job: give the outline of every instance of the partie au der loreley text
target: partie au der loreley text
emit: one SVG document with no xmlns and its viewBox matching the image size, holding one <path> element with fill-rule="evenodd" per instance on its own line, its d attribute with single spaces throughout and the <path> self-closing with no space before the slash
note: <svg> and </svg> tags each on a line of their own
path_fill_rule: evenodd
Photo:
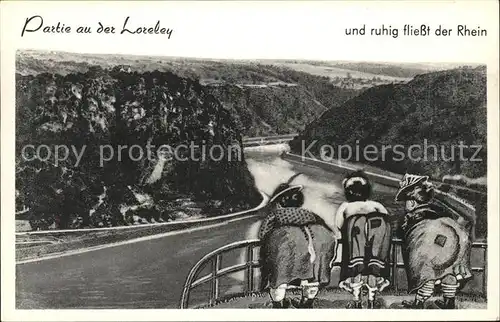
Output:
<svg viewBox="0 0 500 322">
<path fill-rule="evenodd" d="M 37 15 L 26 18 L 21 33 L 21 37 L 22 37 L 29 33 L 61 34 L 68 34 L 72 33 L 83 34 L 108 34 L 147 35 L 165 35 L 169 40 L 172 35 L 173 29 L 162 25 L 160 20 L 158 20 L 154 23 L 147 25 L 134 23 L 130 17 L 125 18 L 122 26 L 118 27 L 98 21 L 91 25 L 73 26 L 59 21 L 54 24 L 47 24 L 41 16 Z"/>
</svg>

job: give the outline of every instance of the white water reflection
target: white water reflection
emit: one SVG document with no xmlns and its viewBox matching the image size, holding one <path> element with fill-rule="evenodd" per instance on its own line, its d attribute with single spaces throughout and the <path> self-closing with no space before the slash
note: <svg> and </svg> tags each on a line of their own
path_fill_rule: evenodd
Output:
<svg viewBox="0 0 500 322">
<path fill-rule="evenodd" d="M 338 207 L 338 203 L 342 200 L 342 190 L 340 182 L 335 181 L 313 176 L 303 169 L 298 170 L 295 165 L 279 157 L 278 152 L 274 155 L 270 152 L 261 155 L 255 154 L 248 155 L 246 160 L 249 170 L 254 177 L 257 188 L 270 196 L 280 183 L 287 182 L 290 177 L 299 171 L 304 173 L 293 180 L 293 184 L 299 184 L 305 186 L 303 191 L 305 198 L 303 207 L 315 213 L 324 219 L 326 223 L 334 229 L 333 225 L 334 221 L 334 215 Z M 255 238 L 257 236 L 247 236 Z M 317 173 L 312 174 L 317 176 Z"/>
<path fill-rule="evenodd" d="M 298 169 L 296 165 L 282 159 L 279 155 L 282 150 L 282 146 L 278 146 L 275 150 L 268 146 L 264 152 L 252 151 L 246 154 L 246 160 L 249 170 L 254 177 L 257 188 L 270 196 L 280 183 L 287 182 L 290 177 L 298 172 L 304 173 L 294 179 L 293 184 L 299 184 L 304 186 L 304 191 L 305 199 L 304 208 L 309 209 L 323 218 L 327 224 L 336 230 L 333 226 L 335 213 L 339 203 L 342 199 L 342 191 L 340 183 L 325 174 L 318 175 L 317 170 L 311 171 L 309 174 L 304 168 Z M 243 239 L 256 239 L 261 222 L 257 221 L 248 227 L 247 231 Z M 232 275 L 232 278 L 238 281 L 243 282 L 245 278 L 244 272 L 239 272 Z M 240 254 L 238 262 L 243 264 L 246 260 L 246 251 L 242 250 Z M 235 285 L 234 289 L 227 290 L 226 294 L 229 294 L 239 288 L 239 285 Z M 260 271 L 256 269 L 255 273 L 258 277 Z"/>
</svg>

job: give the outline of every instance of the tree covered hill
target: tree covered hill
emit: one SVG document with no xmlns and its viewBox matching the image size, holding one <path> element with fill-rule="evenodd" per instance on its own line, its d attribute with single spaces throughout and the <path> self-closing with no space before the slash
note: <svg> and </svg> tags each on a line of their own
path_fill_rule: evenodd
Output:
<svg viewBox="0 0 500 322">
<path fill-rule="evenodd" d="M 277 134 L 297 132 L 328 109 L 354 96 L 358 91 L 336 87 L 326 78 L 271 65 L 244 62 L 78 54 L 31 51 L 17 53 L 16 96 L 17 124 L 16 202 L 18 211 L 29 209 L 25 214 L 42 229 L 57 219 L 59 228 L 129 224 L 138 216 L 150 221 L 173 220 L 181 216 L 198 216 L 201 207 L 204 214 L 214 215 L 252 206 L 260 199 L 244 161 L 220 162 L 167 162 L 164 157 L 156 156 L 135 161 L 129 157 L 117 162 L 117 156 L 99 166 L 99 147 L 109 145 L 116 151 L 118 145 L 146 147 L 149 143 L 155 146 L 165 143 L 176 146 L 191 141 L 225 145 L 239 144 L 242 136 Z M 21 158 L 21 148 L 29 145 L 66 146 L 78 152 L 87 147 L 80 162 L 71 150 L 69 158 L 57 164 L 50 160 L 25 160 Z"/>
<path fill-rule="evenodd" d="M 441 63 L 402 63 L 396 64 L 365 62 L 336 62 L 331 64 L 334 67 L 354 71 L 379 75 L 383 75 L 391 77 L 412 78 L 418 75 L 436 71 L 457 68 L 457 64 L 447 63 L 449 64 Z"/>
<path fill-rule="evenodd" d="M 259 85 L 221 84 L 208 86 L 211 93 L 220 100 L 223 105 L 232 110 L 240 125 L 243 133 L 247 136 L 255 136 L 292 133 L 296 133 L 302 131 L 306 125 L 314 121 L 328 109 L 338 105 L 357 94 L 356 90 L 343 89 L 332 85 L 327 79 L 298 72 L 281 69 L 282 77 L 287 82 L 277 82 Z"/>
<path fill-rule="evenodd" d="M 198 81 L 209 89 L 228 109 L 232 109 L 241 124 L 244 136 L 282 134 L 296 132 L 304 129 L 304 126 L 312 121 L 328 109 L 338 105 L 359 93 L 361 89 L 356 89 L 345 86 L 342 80 L 346 78 L 346 84 L 350 84 L 353 80 L 345 77 L 333 79 L 327 76 L 315 75 L 302 70 L 285 66 L 278 62 L 270 61 L 248 61 L 175 58 L 65 53 L 60 52 L 18 51 L 16 62 L 17 72 L 22 75 L 36 75 L 42 73 L 55 73 L 63 75 L 76 72 L 85 73 L 94 66 L 109 68 L 120 66 L 128 66 L 135 72 L 150 72 L 154 71 L 171 72 L 181 77 Z M 369 88 L 371 80 L 363 82 Z"/>
<path fill-rule="evenodd" d="M 31 221 L 58 222 L 58 228 L 75 228 L 81 226 L 123 225 L 132 223 L 132 216 L 144 212 L 146 217 L 159 221 L 172 220 L 181 215 L 176 209 L 178 200 L 184 200 L 191 207 L 204 209 L 204 215 L 211 215 L 249 208 L 258 204 L 260 195 L 255 188 L 252 176 L 246 166 L 241 145 L 241 134 L 231 113 L 197 82 L 166 72 L 128 72 L 116 67 L 110 70 L 95 67 L 84 73 L 72 73 L 65 75 L 44 73 L 33 76 L 16 75 L 16 202 L 18 211 L 28 207 Z M 57 145 L 60 156 L 59 160 L 54 159 Z M 193 142 L 195 149 L 179 148 L 185 146 L 191 147 Z"/>
<path fill-rule="evenodd" d="M 333 146 L 336 159 L 339 145 L 347 145 L 351 147 L 351 160 L 379 167 L 397 173 L 408 171 L 425 174 L 438 179 L 446 175 L 460 174 L 473 178 L 485 176 L 487 168 L 486 89 L 486 67 L 480 66 L 473 68 L 459 68 L 422 74 L 405 84 L 392 84 L 373 87 L 340 105 L 328 110 L 317 120 L 308 125 L 298 138 L 291 142 L 292 149 L 300 154 L 303 146 L 308 147 L 313 144 L 309 151 L 319 156 L 322 145 Z M 364 147 L 374 143 L 376 152 L 363 155 Z M 349 158 L 348 149 L 344 147 L 342 157 Z M 357 146 L 361 152 L 358 159 L 354 159 Z M 461 141 L 463 146 L 463 157 L 459 158 Z M 481 147 L 476 155 L 477 146 Z M 412 145 L 418 146 L 410 149 Z"/>
</svg>

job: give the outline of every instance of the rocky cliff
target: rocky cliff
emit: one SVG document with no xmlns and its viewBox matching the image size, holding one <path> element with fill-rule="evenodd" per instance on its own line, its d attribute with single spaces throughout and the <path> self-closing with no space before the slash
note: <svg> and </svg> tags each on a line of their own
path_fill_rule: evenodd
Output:
<svg viewBox="0 0 500 322">
<path fill-rule="evenodd" d="M 93 67 L 84 73 L 70 73 L 65 76 L 47 73 L 25 76 L 17 75 L 16 114 L 16 201 L 18 209 L 27 209 L 31 220 L 54 221 L 59 228 L 130 224 L 138 214 L 150 221 L 163 221 L 191 215 L 209 216 L 255 206 L 261 198 L 254 186 L 253 179 L 246 167 L 241 145 L 241 135 L 231 114 L 196 81 L 179 77 L 169 72 L 131 72 L 126 68 L 105 69 Z M 189 208 L 196 212 L 190 215 Z"/>
</svg>

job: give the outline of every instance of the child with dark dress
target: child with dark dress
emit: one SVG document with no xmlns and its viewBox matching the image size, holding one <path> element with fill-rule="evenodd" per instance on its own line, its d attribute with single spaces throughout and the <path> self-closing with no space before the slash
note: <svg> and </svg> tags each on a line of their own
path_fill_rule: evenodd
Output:
<svg viewBox="0 0 500 322">
<path fill-rule="evenodd" d="M 337 211 L 335 220 L 336 224 L 342 235 L 342 260 L 339 287 L 346 290 L 352 294 L 353 299 L 348 308 L 362 308 L 361 294 L 364 287 L 367 291 L 368 297 L 367 308 L 376 308 L 375 296 L 389 285 L 389 256 L 391 241 L 391 226 L 387 219 L 388 211 L 383 205 L 376 201 L 370 200 L 371 192 L 371 185 L 364 171 L 356 171 L 348 175 L 343 181 L 344 194 L 347 201 L 341 204 Z"/>
</svg>

